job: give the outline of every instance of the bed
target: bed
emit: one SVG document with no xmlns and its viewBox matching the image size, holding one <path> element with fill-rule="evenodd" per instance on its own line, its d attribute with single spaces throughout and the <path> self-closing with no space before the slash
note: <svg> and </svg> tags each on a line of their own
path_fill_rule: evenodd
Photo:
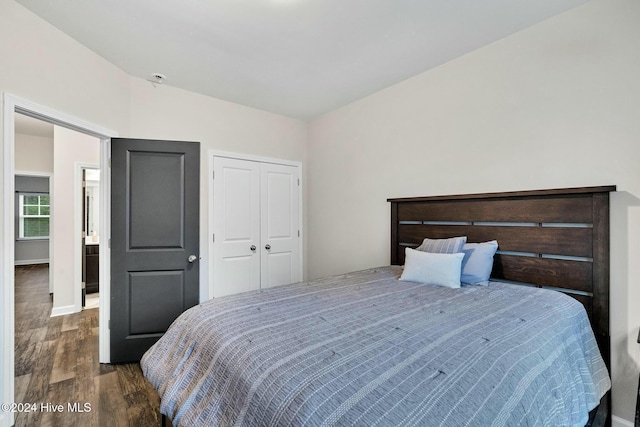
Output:
<svg viewBox="0 0 640 427">
<path fill-rule="evenodd" d="M 609 196 L 612 186 L 474 195 L 391 199 L 391 266 L 210 300 L 185 312 L 140 361 L 144 374 L 161 396 L 161 411 L 176 425 L 381 425 L 606 425 L 609 417 L 608 334 Z M 425 237 L 440 239 L 465 235 L 469 242 L 500 241 L 489 286 L 444 287 L 400 280 L 406 249 L 417 247 Z"/>
</svg>

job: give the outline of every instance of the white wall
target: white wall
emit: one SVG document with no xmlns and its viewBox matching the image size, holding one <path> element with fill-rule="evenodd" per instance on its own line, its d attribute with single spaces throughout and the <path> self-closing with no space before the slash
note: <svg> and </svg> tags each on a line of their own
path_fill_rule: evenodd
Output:
<svg viewBox="0 0 640 427">
<path fill-rule="evenodd" d="M 75 241 L 76 230 L 81 228 L 81 224 L 76 223 L 75 212 L 75 205 L 81 203 L 81 195 L 76 194 L 76 179 L 81 180 L 81 176 L 76 176 L 76 163 L 100 165 L 100 140 L 59 126 L 54 126 L 54 174 L 53 189 L 51 201 L 53 248 L 53 261 L 51 272 L 53 279 L 53 312 L 61 312 L 66 313 L 74 311 L 76 289 L 80 289 L 80 284 L 76 282 L 76 272 L 81 270 L 81 258 L 77 255 L 77 249 L 80 242 Z"/>
<path fill-rule="evenodd" d="M 633 0 L 596 0 L 309 122 L 308 171 L 309 178 L 308 229 L 309 274 L 311 278 L 389 263 L 389 197 L 453 194 L 616 184 L 619 192 L 612 195 L 611 292 L 613 367 L 613 411 L 616 416 L 633 421 L 640 346 L 636 342 L 640 320 L 640 263 L 629 261 L 640 259 L 640 205 L 640 50 L 640 3 Z"/>
<path fill-rule="evenodd" d="M 16 133 L 15 138 L 15 171 L 53 173 L 53 138 Z"/>
<path fill-rule="evenodd" d="M 208 172 L 208 150 L 219 150 L 303 162 L 303 223 L 306 210 L 306 192 L 305 187 L 307 126 L 305 122 L 275 114 L 166 86 L 155 85 L 141 79 L 131 78 L 131 137 L 200 141 L 201 147 L 200 217 L 201 297 L 208 294 L 207 282 L 209 273 L 207 262 L 209 258 L 208 243 L 211 237 L 208 233 L 208 220 L 209 186 L 212 182 L 211 176 Z"/>
<path fill-rule="evenodd" d="M 128 108 L 129 78 L 126 73 L 49 24 L 12 0 L 0 0 L 0 90 L 58 110 L 111 129 L 123 132 L 127 131 L 129 114 Z"/>
</svg>

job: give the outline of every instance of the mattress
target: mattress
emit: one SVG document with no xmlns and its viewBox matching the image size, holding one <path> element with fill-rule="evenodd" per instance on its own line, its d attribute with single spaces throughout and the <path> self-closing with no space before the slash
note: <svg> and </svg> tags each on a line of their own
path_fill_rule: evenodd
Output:
<svg viewBox="0 0 640 427">
<path fill-rule="evenodd" d="M 582 426 L 612 384 L 582 305 L 569 296 L 551 290 L 493 282 L 488 286 L 467 286 L 456 289 L 399 281 L 401 267 L 389 266 L 210 300 L 183 313 L 140 361 L 144 374 L 161 396 L 161 412 L 171 418 L 175 426 L 328 426 L 332 425 L 385 426 L 503 426 L 526 425 Z"/>
</svg>

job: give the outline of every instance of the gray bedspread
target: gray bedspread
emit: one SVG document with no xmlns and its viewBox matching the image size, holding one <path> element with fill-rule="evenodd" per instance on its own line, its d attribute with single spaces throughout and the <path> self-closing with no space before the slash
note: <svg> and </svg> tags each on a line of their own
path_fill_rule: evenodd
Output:
<svg viewBox="0 0 640 427">
<path fill-rule="evenodd" d="M 183 313 L 140 361 L 145 375 L 161 396 L 161 412 L 171 417 L 175 426 L 297 426 L 301 425 L 416 426 L 581 426 L 611 384 L 583 307 L 571 297 L 553 291 L 500 283 L 455 289 L 398 281 L 401 270 L 397 267 L 385 267 L 210 300 Z"/>
</svg>

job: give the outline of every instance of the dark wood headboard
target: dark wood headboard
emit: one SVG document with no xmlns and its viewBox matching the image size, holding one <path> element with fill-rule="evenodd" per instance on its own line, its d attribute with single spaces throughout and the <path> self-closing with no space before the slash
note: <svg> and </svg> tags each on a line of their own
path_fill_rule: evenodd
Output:
<svg viewBox="0 0 640 427">
<path fill-rule="evenodd" d="M 405 247 L 417 247 L 425 237 L 440 238 L 466 235 L 469 242 L 498 241 L 499 249 L 495 257 L 492 278 L 554 289 L 567 293 L 583 304 L 589 316 L 604 359 L 608 366 L 610 361 L 609 336 L 609 193 L 616 190 L 615 186 L 576 188 L 498 193 L 387 199 L 391 204 L 391 265 L 404 265 Z"/>
</svg>

